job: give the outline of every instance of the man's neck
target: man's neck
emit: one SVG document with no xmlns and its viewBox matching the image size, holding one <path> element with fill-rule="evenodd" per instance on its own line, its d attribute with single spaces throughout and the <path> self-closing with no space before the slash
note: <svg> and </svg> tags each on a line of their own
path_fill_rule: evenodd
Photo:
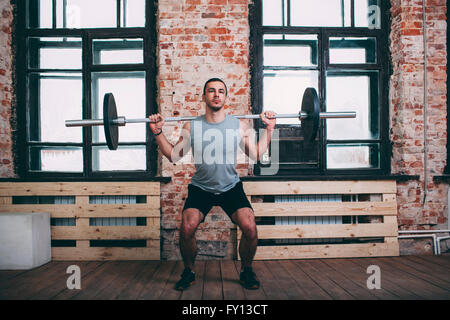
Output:
<svg viewBox="0 0 450 320">
<path fill-rule="evenodd" d="M 221 122 L 225 119 L 226 115 L 226 114 L 223 108 L 218 111 L 214 111 L 210 109 L 207 107 L 206 111 L 205 116 L 206 121 L 210 123 L 217 123 Z"/>
</svg>

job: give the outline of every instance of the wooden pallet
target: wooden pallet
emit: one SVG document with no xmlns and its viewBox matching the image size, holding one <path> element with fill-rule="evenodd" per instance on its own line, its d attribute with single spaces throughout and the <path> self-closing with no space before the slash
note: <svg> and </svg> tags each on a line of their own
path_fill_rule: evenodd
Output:
<svg viewBox="0 0 450 320">
<path fill-rule="evenodd" d="M 39 182 L 31 182 L 27 183 L 17 182 L 0 183 L 0 213 L 23 212 L 49 212 L 52 218 L 75 218 L 75 226 L 51 226 L 51 237 L 53 243 L 63 240 L 70 240 L 77 245 L 70 247 L 52 247 L 52 260 L 160 260 L 160 182 Z M 14 197 L 60 197 L 62 196 L 74 197 L 75 201 L 71 204 L 15 204 Z M 92 225 L 90 218 L 134 218 L 138 217 L 145 220 L 144 225 L 134 226 L 115 225 L 111 226 L 100 226 Z M 139 196 L 146 200 L 141 203 L 113 204 L 99 204 L 89 200 L 96 196 Z M 92 243 L 99 240 L 141 240 L 141 245 L 133 247 L 129 246 L 114 246 L 100 247 Z"/>
<path fill-rule="evenodd" d="M 265 240 L 269 245 L 259 245 L 254 260 L 273 259 L 333 258 L 344 257 L 399 256 L 397 216 L 396 181 L 289 181 L 277 182 L 271 181 L 262 183 L 249 181 L 244 183 L 245 192 L 252 203 L 257 221 L 258 239 Z M 351 223 L 333 224 L 306 224 L 284 225 L 258 224 L 258 220 L 279 217 L 345 217 Z M 341 195 L 353 201 L 331 202 L 298 202 L 276 203 L 271 200 L 276 195 Z M 277 243 L 276 239 L 311 239 L 309 243 L 297 244 L 270 245 L 270 243 Z M 318 239 L 340 239 L 340 243 L 314 243 Z M 242 234 L 238 229 L 238 244 Z M 362 201 L 354 201 L 356 194 Z"/>
</svg>

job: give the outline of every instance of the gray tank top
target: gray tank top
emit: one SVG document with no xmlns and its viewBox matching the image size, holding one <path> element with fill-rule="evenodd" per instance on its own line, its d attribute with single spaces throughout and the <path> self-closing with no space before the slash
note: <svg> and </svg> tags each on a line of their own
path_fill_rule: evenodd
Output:
<svg viewBox="0 0 450 320">
<path fill-rule="evenodd" d="M 216 123 L 208 123 L 203 115 L 192 121 L 190 130 L 192 154 L 193 154 L 196 171 L 192 179 L 191 184 L 209 192 L 216 193 L 216 194 L 226 192 L 235 186 L 240 180 L 236 168 L 237 149 L 240 138 L 240 134 L 239 130 L 240 124 L 240 120 L 227 114 L 225 118 L 222 122 Z"/>
</svg>

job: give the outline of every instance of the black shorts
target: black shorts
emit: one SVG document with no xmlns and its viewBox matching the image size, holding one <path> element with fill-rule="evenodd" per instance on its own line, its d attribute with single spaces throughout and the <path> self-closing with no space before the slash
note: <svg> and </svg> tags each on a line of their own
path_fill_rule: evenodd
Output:
<svg viewBox="0 0 450 320">
<path fill-rule="evenodd" d="M 204 216 L 202 222 L 213 206 L 219 206 L 223 209 L 233 222 L 231 215 L 241 208 L 247 207 L 253 210 L 253 209 L 243 189 L 243 185 L 240 180 L 232 189 L 220 194 L 216 194 L 205 191 L 202 189 L 191 184 L 188 185 L 188 195 L 183 210 L 190 208 L 197 208 Z"/>
</svg>

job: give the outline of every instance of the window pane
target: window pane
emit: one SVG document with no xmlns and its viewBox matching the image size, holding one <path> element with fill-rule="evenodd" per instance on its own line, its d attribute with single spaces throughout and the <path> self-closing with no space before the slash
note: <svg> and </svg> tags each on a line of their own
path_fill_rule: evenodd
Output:
<svg viewBox="0 0 450 320">
<path fill-rule="evenodd" d="M 342 0 L 291 0 L 290 13 L 290 18 L 291 26 L 301 26 L 324 27 L 347 27 L 351 25 L 351 19 L 349 19 L 350 11 L 350 0 L 340 1 Z M 341 6 L 343 2 L 344 6 Z"/>
<path fill-rule="evenodd" d="M 310 66 L 317 65 L 317 35 L 279 35 L 280 39 L 273 39 L 273 35 L 264 35 L 264 66 Z"/>
<path fill-rule="evenodd" d="M 138 63 L 143 63 L 143 39 L 97 39 L 93 41 L 93 60 L 94 64 L 122 64 L 127 63 L 131 64 Z"/>
<path fill-rule="evenodd" d="M 69 172 L 83 172 L 83 153 L 81 148 L 75 147 L 31 147 L 30 150 L 31 159 L 30 167 L 32 171 L 46 171 Z"/>
<path fill-rule="evenodd" d="M 146 150 L 145 146 L 119 146 L 117 150 L 111 151 L 107 147 L 99 146 L 94 146 L 92 152 L 93 162 L 93 170 L 96 171 L 131 170 L 146 170 Z"/>
<path fill-rule="evenodd" d="M 355 0 L 355 27 L 365 27 L 374 28 L 378 29 L 381 28 L 381 10 L 379 0 Z"/>
<path fill-rule="evenodd" d="M 286 0 L 263 0 L 263 25 L 270 26 L 283 26 L 287 23 L 282 21 L 286 21 L 284 18 L 284 12 L 286 9 Z M 284 11 L 283 10 L 284 7 Z"/>
<path fill-rule="evenodd" d="M 92 105 L 92 118 L 103 118 L 103 98 L 106 93 L 113 93 L 116 104 L 118 116 L 123 116 L 129 119 L 134 118 L 146 118 L 145 77 L 145 72 L 97 72 L 92 74 L 92 90 L 93 94 Z M 132 124 L 124 127 L 120 127 L 120 142 L 144 142 L 146 139 L 146 126 L 143 124 Z M 105 142 L 105 139 L 103 127 L 92 127 L 93 133 L 93 142 Z"/>
<path fill-rule="evenodd" d="M 121 25 L 125 27 L 145 27 L 145 0 L 123 0 L 123 7 L 121 21 Z"/>
<path fill-rule="evenodd" d="M 337 64 L 376 63 L 376 38 L 358 38 L 346 37 L 348 38 L 340 37 L 331 37 L 329 43 L 330 51 L 330 64 Z"/>
<path fill-rule="evenodd" d="M 277 113 L 299 113 L 301 106 L 301 102 L 304 91 L 307 87 L 313 87 L 317 89 L 318 85 L 318 71 L 272 71 L 266 70 L 264 73 L 263 87 L 264 85 L 264 109 L 274 111 Z M 298 119 L 277 119 L 277 124 L 299 124 Z"/>
<path fill-rule="evenodd" d="M 379 168 L 380 161 L 379 160 L 379 144 L 352 144 L 340 145 L 334 144 L 332 145 L 327 145 L 327 168 L 330 169 L 359 168 Z"/>
<path fill-rule="evenodd" d="M 39 20 L 37 24 L 37 27 L 44 28 L 52 28 L 52 0 L 40 0 L 39 3 L 39 10 L 38 8 L 39 14 Z M 28 0 L 31 1 L 37 1 L 35 0 Z"/>
<path fill-rule="evenodd" d="M 30 96 L 30 116 L 31 122 L 30 135 L 31 141 L 54 142 L 82 142 L 82 131 L 80 127 L 74 128 L 65 128 L 65 119 L 82 119 L 82 78 L 80 73 L 41 73 L 30 75 L 30 86 L 38 88 L 38 94 Z"/>
<path fill-rule="evenodd" d="M 379 117 L 378 94 L 378 71 L 366 71 L 358 73 L 356 72 L 349 73 L 328 72 L 326 85 L 327 85 L 326 91 L 327 111 L 331 112 L 340 111 L 356 111 L 356 118 L 350 119 L 331 119 L 327 120 L 327 138 L 335 140 L 344 139 L 377 139 L 379 135 Z"/>
<path fill-rule="evenodd" d="M 82 44 L 80 38 L 42 38 L 29 38 L 30 62 L 30 68 L 45 69 L 74 69 L 81 70 L 82 66 Z"/>
<path fill-rule="evenodd" d="M 56 22 L 57 28 L 88 28 L 111 27 L 117 27 L 117 0 L 57 0 L 56 9 Z"/>
</svg>

